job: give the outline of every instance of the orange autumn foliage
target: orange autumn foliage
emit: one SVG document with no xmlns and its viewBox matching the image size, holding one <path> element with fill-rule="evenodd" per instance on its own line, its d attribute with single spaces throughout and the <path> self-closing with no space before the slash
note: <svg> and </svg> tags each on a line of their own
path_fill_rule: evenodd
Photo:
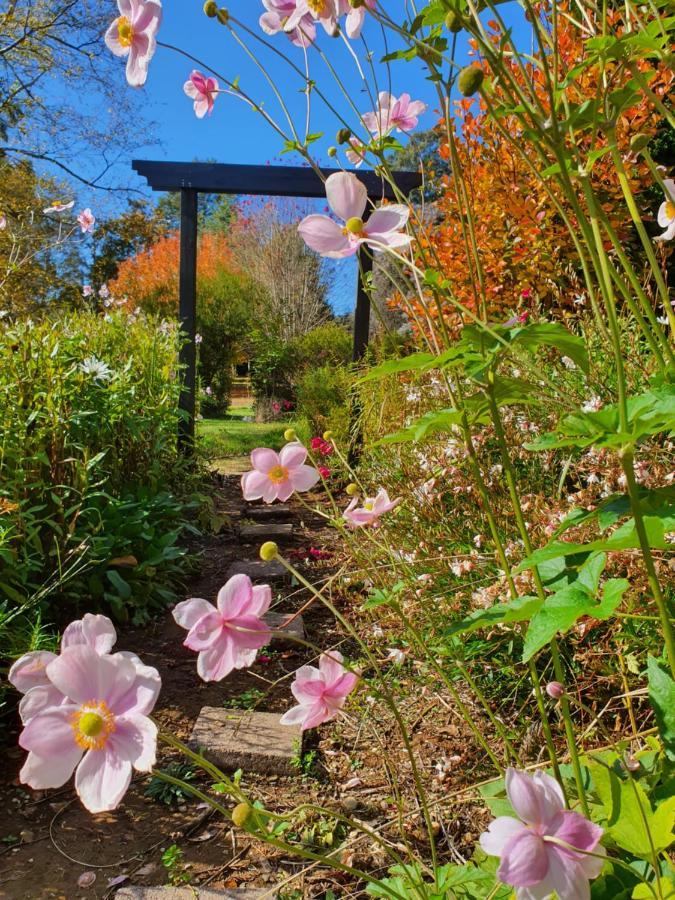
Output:
<svg viewBox="0 0 675 900">
<path fill-rule="evenodd" d="M 484 101 L 467 98 L 455 103 L 454 133 L 458 167 L 462 170 L 475 229 L 475 240 L 483 272 L 484 292 L 480 290 L 479 278 L 468 246 L 467 203 L 452 174 L 445 179 L 443 194 L 435 206 L 436 222 L 420 245 L 420 266 L 433 266 L 450 284 L 455 298 L 465 308 L 479 314 L 484 302 L 490 321 L 505 321 L 514 311 L 527 309 L 572 310 L 586 303 L 585 288 L 574 240 L 545 188 L 554 192 L 578 234 L 577 219 L 572 205 L 563 195 L 554 178 L 545 183 L 531 170 L 532 163 L 539 172 L 557 160 L 551 155 L 543 161 L 534 151 L 528 135 L 516 146 L 500 133 L 500 127 L 517 136 L 523 128 L 515 115 L 504 114 L 497 123 L 488 115 Z M 608 145 L 606 135 L 578 129 L 574 136 L 582 160 L 592 151 L 598 151 L 590 176 L 592 187 L 627 253 L 638 246 L 611 155 L 599 153 Z M 616 126 L 617 143 L 634 192 L 639 193 L 654 182 L 645 164 L 630 153 L 630 139 L 637 133 L 655 134 L 661 117 L 643 95 L 635 105 L 622 111 Z M 562 75 L 570 71 L 584 58 L 587 35 L 561 14 L 564 5 L 558 4 L 558 49 Z M 454 305 L 429 298 L 427 303 L 412 300 L 414 314 L 431 327 L 441 314 L 453 332 L 464 318 Z M 577 106 L 596 98 L 599 72 L 595 64 L 576 76 L 567 91 L 568 103 Z M 542 119 L 551 114 L 541 67 L 526 64 L 527 90 L 535 92 L 543 108 Z M 661 98 L 666 97 L 675 77 L 666 67 L 651 70 L 645 62 L 639 67 L 648 74 L 650 89 Z M 625 89 L 632 78 L 630 71 L 609 63 L 604 71 L 614 90 Z M 507 107 L 508 101 L 498 80 L 490 101 L 494 107 Z M 622 33 L 621 12 L 613 9 L 609 14 L 609 23 L 617 35 Z M 453 159 L 446 134 L 441 143 L 441 156 Z M 514 78 L 523 86 L 523 75 L 514 61 L 510 67 Z M 490 25 L 495 46 L 501 39 L 496 22 Z M 581 186 L 575 184 L 579 201 L 584 205 Z"/>
<path fill-rule="evenodd" d="M 147 250 L 120 263 L 117 279 L 108 285 L 113 297 L 126 300 L 126 304 L 131 308 L 138 306 L 158 308 L 169 306 L 172 312 L 176 311 L 178 306 L 180 243 L 179 234 L 173 234 L 160 240 Z M 208 280 L 215 278 L 220 271 L 234 272 L 235 267 L 226 236 L 222 234 L 207 232 L 200 237 L 198 249 L 198 280 Z"/>
</svg>

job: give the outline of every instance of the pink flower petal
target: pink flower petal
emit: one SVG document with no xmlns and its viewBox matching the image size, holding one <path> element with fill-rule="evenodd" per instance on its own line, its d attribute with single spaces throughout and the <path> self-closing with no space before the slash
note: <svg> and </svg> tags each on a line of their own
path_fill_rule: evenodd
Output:
<svg viewBox="0 0 675 900">
<path fill-rule="evenodd" d="M 197 598 L 192 598 L 179 603 L 173 609 L 172 614 L 174 619 L 180 627 L 189 630 L 204 616 L 214 611 L 215 607 L 205 599 Z"/>
<path fill-rule="evenodd" d="M 56 658 L 56 654 L 48 651 L 32 651 L 19 658 L 11 667 L 8 674 L 8 680 L 19 692 L 24 693 L 37 686 L 50 684 L 46 672 L 47 665 Z"/>
<path fill-rule="evenodd" d="M 111 620 L 106 616 L 86 613 L 81 620 L 74 621 L 67 626 L 62 635 L 61 646 L 62 650 L 72 646 L 87 644 L 93 648 L 98 654 L 102 655 L 110 652 L 117 639 L 116 631 Z"/>
<path fill-rule="evenodd" d="M 346 222 L 352 218 L 362 218 L 367 204 L 367 188 L 354 174 L 343 172 L 331 174 L 326 181 L 326 195 L 329 205 L 335 214 Z"/>
<path fill-rule="evenodd" d="M 549 869 L 549 862 L 545 845 L 542 838 L 529 829 L 516 832 L 504 846 L 497 875 L 500 880 L 514 887 L 528 887 L 536 885 L 546 877 Z"/>
<path fill-rule="evenodd" d="M 293 469 L 290 473 L 290 480 L 294 491 L 302 492 L 307 491 L 314 487 L 320 479 L 320 473 L 311 466 L 305 465 Z"/>
<path fill-rule="evenodd" d="M 198 621 L 189 632 L 184 642 L 184 646 L 195 651 L 201 651 L 206 650 L 212 646 L 218 641 L 221 636 L 223 625 L 223 618 L 219 610 L 215 610 Z"/>
<path fill-rule="evenodd" d="M 302 724 L 307 716 L 307 706 L 297 705 L 287 711 L 280 720 L 280 724 L 289 726 Z"/>
<path fill-rule="evenodd" d="M 19 744 L 23 749 L 34 752 L 39 756 L 45 758 L 69 753 L 73 747 L 77 747 L 71 722 L 71 715 L 76 711 L 76 707 L 70 704 L 50 708 L 42 713 L 30 719 L 19 736 Z M 78 749 L 78 755 L 82 752 Z"/>
<path fill-rule="evenodd" d="M 562 821 L 559 827 L 553 833 L 555 837 L 582 851 L 593 852 L 603 834 L 603 829 L 593 823 L 580 814 L 572 811 L 563 811 L 562 816 Z M 561 854 L 577 859 L 581 856 L 571 852 L 562 847 L 555 847 Z"/>
<path fill-rule="evenodd" d="M 129 761 L 137 771 L 146 772 L 150 771 L 155 764 L 156 760 L 157 726 L 147 717 L 143 715 L 130 715 L 116 718 L 115 725 L 115 731 L 110 735 L 107 746 L 107 752 L 115 755 L 120 759 Z"/>
<path fill-rule="evenodd" d="M 42 756 L 34 752 L 29 753 L 19 775 L 19 780 L 36 790 L 46 790 L 59 788 L 65 784 L 71 776 L 83 752 L 73 741 L 70 747 L 57 754 L 50 752 Z"/>
<path fill-rule="evenodd" d="M 324 215 L 313 214 L 306 217 L 298 226 L 298 232 L 307 245 L 314 251 L 330 258 L 343 258 L 355 254 L 358 247 L 351 242 L 338 223 Z"/>
<path fill-rule="evenodd" d="M 409 211 L 407 207 L 397 204 L 392 204 L 377 208 L 369 218 L 364 228 L 365 235 L 378 234 L 382 234 L 403 229 L 407 223 L 409 216 Z"/>
<path fill-rule="evenodd" d="M 39 685 L 29 690 L 22 699 L 19 705 L 19 713 L 22 723 L 25 724 L 37 715 L 63 703 L 65 698 L 51 683 L 43 685 Z"/>
<path fill-rule="evenodd" d="M 199 653 L 197 664 L 197 670 L 200 677 L 205 681 L 220 681 L 225 677 L 235 668 L 236 660 L 235 648 L 231 640 L 225 637 L 212 647 Z"/>
<path fill-rule="evenodd" d="M 115 655 L 129 659 L 133 662 L 136 672 L 136 678 L 129 690 L 116 701 L 115 708 L 117 714 L 126 716 L 131 714 L 148 715 L 152 712 L 158 698 L 161 688 L 161 679 L 157 670 L 153 667 L 144 665 L 138 656 L 128 651 L 123 651 Z"/>
<path fill-rule="evenodd" d="M 95 813 L 113 810 L 118 806 L 129 787 L 132 775 L 132 763 L 121 758 L 107 748 L 103 750 L 88 750 L 75 772 L 75 789 L 83 804 L 90 812 Z"/>
<path fill-rule="evenodd" d="M 249 614 L 261 617 L 268 611 L 272 600 L 272 592 L 269 585 L 257 585 L 252 588 L 252 597 L 248 609 Z"/>
<path fill-rule="evenodd" d="M 100 656 L 88 645 L 72 646 L 64 650 L 58 658 L 50 663 L 47 668 L 47 675 L 57 689 L 76 704 L 85 703 L 92 700 L 102 700 L 107 702 L 110 707 L 114 709 L 115 701 L 133 685 L 136 675 L 134 666 L 132 662 L 119 656 Z"/>
<path fill-rule="evenodd" d="M 251 454 L 251 462 L 253 469 L 266 474 L 272 469 L 280 465 L 280 457 L 276 452 L 268 448 L 255 448 Z"/>
<path fill-rule="evenodd" d="M 250 577 L 244 574 L 238 574 L 231 577 L 228 581 L 219 591 L 217 598 L 217 606 L 223 618 L 233 618 L 247 612 L 253 596 L 253 587 Z"/>
<path fill-rule="evenodd" d="M 271 482 L 265 473 L 256 470 L 242 474 L 241 483 L 243 498 L 248 501 L 260 499 L 267 495 Z"/>
<path fill-rule="evenodd" d="M 564 809 L 564 801 L 559 786 L 554 787 L 549 783 L 558 784 L 548 776 L 544 776 L 539 780 L 512 768 L 508 768 L 506 774 L 506 789 L 508 798 L 518 817 L 526 824 L 534 826 L 540 826 L 554 817 Z"/>
<path fill-rule="evenodd" d="M 279 460 L 281 465 L 286 468 L 292 468 L 303 465 L 307 456 L 307 450 L 300 442 L 293 442 L 285 445 L 282 449 L 279 455 Z"/>
<path fill-rule="evenodd" d="M 480 838 L 480 846 L 488 855 L 501 856 L 505 846 L 512 837 L 516 834 L 526 830 L 526 826 L 517 819 L 507 816 L 502 816 L 492 821 L 487 831 L 482 834 Z"/>
</svg>

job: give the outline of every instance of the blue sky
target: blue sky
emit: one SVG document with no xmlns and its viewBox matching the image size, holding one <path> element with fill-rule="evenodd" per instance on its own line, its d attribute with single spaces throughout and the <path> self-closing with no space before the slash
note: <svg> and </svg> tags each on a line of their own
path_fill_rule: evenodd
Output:
<svg viewBox="0 0 675 900">
<path fill-rule="evenodd" d="M 239 99 L 225 94 L 218 97 L 212 117 L 198 121 L 182 88 L 192 68 L 199 68 L 235 82 L 265 107 L 271 116 L 289 128 L 267 77 L 281 93 L 299 132 L 304 134 L 306 107 L 302 81 L 283 58 L 237 28 L 242 38 L 264 67 L 266 75 L 238 44 L 227 28 L 201 13 L 201 2 L 192 4 L 188 12 L 176 3 L 166 2 L 160 41 L 172 44 L 200 59 L 199 65 L 170 50 L 160 47 L 151 65 L 148 81 L 142 95 L 146 114 L 156 124 L 149 132 L 148 145 L 137 152 L 138 157 L 183 161 L 207 159 L 228 163 L 265 164 L 271 162 L 296 165 L 301 161 L 295 153 L 280 156 L 283 142 L 266 121 Z M 320 55 L 313 49 L 309 51 L 310 72 L 329 102 L 354 127 L 358 125 L 357 113 L 374 108 L 370 94 L 385 89 L 397 95 L 405 91 L 429 105 L 420 122 L 420 129 L 432 127 L 436 120 L 437 97 L 418 60 L 381 65 L 380 60 L 386 51 L 396 49 L 389 34 L 387 49 L 379 26 L 371 19 L 364 28 L 363 39 L 352 44 L 365 67 L 366 48 L 371 54 L 375 74 L 366 67 L 367 88 L 344 41 L 319 31 L 319 44 L 342 83 L 341 87 Z M 312 149 L 320 162 L 327 163 L 326 149 L 334 142 L 339 123 L 323 101 L 314 95 L 311 106 L 310 132 L 325 132 Z M 330 300 L 338 313 L 348 311 L 353 305 L 354 267 L 344 266 Z M 263 38 L 257 22 L 263 8 L 261 0 L 234 0 L 228 6 L 232 16 Z M 302 69 L 305 55 L 282 34 L 267 40 Z M 500 7 L 508 25 L 521 37 L 526 34 L 521 12 L 514 2 Z M 460 65 L 469 61 L 466 39 L 460 38 L 456 55 Z M 389 0 L 387 6 L 394 15 L 397 4 L 402 11 L 406 0 Z M 120 90 L 133 90 L 126 85 L 120 61 Z"/>
</svg>

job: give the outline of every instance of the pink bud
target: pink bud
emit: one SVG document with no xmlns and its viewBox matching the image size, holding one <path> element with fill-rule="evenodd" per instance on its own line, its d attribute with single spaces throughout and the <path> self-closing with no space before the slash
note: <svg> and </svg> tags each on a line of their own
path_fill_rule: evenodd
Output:
<svg viewBox="0 0 675 900">
<path fill-rule="evenodd" d="M 565 693 L 565 688 L 560 682 L 554 681 L 547 684 L 545 690 L 549 697 L 556 700 L 561 698 Z"/>
</svg>

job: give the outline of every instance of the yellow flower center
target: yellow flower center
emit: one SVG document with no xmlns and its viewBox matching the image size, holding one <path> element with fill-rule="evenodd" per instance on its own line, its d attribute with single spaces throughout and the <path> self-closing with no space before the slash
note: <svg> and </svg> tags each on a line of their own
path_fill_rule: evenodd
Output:
<svg viewBox="0 0 675 900">
<path fill-rule="evenodd" d="M 129 19 L 123 16 L 118 19 L 118 40 L 122 47 L 130 47 L 133 41 L 134 35 L 133 27 Z"/>
<path fill-rule="evenodd" d="M 71 717 L 71 724 L 77 745 L 85 750 L 101 750 L 107 742 L 109 735 L 115 731 L 114 716 L 104 701 L 89 701 L 81 706 Z"/>
<path fill-rule="evenodd" d="M 343 234 L 348 234 L 359 235 L 363 231 L 364 223 L 362 219 L 357 217 L 353 217 L 348 219 L 343 230 Z"/>
<path fill-rule="evenodd" d="M 374 507 L 374 505 L 373 501 L 368 501 L 364 502 L 364 509 L 368 511 L 372 511 Z"/>
<path fill-rule="evenodd" d="M 325 7 L 325 0 L 308 0 L 308 6 L 317 16 L 324 13 Z"/>
<path fill-rule="evenodd" d="M 274 467 L 268 472 L 268 476 L 271 481 L 275 484 L 279 484 L 287 480 L 289 474 L 288 469 L 280 465 Z"/>
<path fill-rule="evenodd" d="M 666 216 L 670 219 L 675 219 L 675 201 L 667 201 L 665 205 L 665 210 Z"/>
</svg>

